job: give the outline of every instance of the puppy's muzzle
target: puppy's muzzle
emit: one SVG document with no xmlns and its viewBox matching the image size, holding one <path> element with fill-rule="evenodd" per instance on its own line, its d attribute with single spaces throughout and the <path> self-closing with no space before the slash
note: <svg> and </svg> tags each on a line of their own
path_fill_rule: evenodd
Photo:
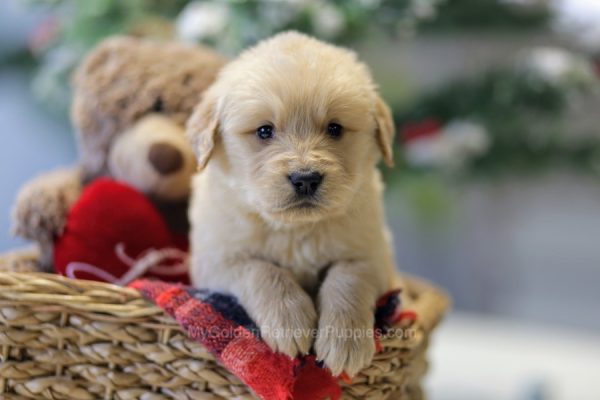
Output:
<svg viewBox="0 0 600 400">
<path fill-rule="evenodd" d="M 323 176 L 321 173 L 314 171 L 298 171 L 291 173 L 288 177 L 290 182 L 294 188 L 297 196 L 302 197 L 309 197 L 314 195 L 317 191 L 323 180 Z"/>
</svg>

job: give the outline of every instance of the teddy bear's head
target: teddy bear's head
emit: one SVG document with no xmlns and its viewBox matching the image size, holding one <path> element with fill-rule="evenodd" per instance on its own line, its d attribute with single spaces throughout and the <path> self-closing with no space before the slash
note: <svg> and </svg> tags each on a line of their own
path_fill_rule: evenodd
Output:
<svg viewBox="0 0 600 400">
<path fill-rule="evenodd" d="M 190 188 L 190 178 L 195 170 L 195 158 L 184 134 L 185 123 L 204 90 L 212 83 L 225 60 L 207 48 L 176 43 L 162 43 L 127 37 L 118 37 L 105 40 L 89 54 L 77 70 L 73 79 L 74 95 L 71 115 L 76 132 L 80 151 L 80 162 L 87 179 L 107 175 L 126 182 L 141 191 L 160 200 L 174 201 L 187 198 Z"/>
</svg>

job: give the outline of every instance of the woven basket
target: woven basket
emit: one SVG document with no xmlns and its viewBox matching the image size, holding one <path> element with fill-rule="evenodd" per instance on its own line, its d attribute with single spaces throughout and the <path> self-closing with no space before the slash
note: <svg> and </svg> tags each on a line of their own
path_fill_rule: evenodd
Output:
<svg viewBox="0 0 600 400">
<path fill-rule="evenodd" d="M 21 251 L 0 257 L 0 399 L 199 399 L 206 400 L 229 399 L 256 399 L 249 389 L 238 379 L 217 363 L 212 355 L 199 344 L 187 338 L 172 318 L 145 300 L 134 290 L 97 282 L 73 280 L 50 274 L 35 272 L 37 256 L 34 251 Z M 417 313 L 418 318 L 405 332 L 411 333 L 400 337 L 382 339 L 383 350 L 376 355 L 372 365 L 360 372 L 350 384 L 343 384 L 344 399 L 422 399 L 420 381 L 427 368 L 425 357 L 429 334 L 442 317 L 448 303 L 447 297 L 437 289 L 424 282 L 410 278 L 406 289 L 411 303 L 405 306 Z"/>
</svg>

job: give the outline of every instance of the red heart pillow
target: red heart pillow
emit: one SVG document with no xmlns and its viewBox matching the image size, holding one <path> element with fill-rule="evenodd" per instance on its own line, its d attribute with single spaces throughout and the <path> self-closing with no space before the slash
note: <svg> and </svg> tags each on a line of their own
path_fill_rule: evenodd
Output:
<svg viewBox="0 0 600 400">
<path fill-rule="evenodd" d="M 135 260 L 152 250 L 174 248 L 176 242 L 159 212 L 145 196 L 129 186 L 107 178 L 97 180 L 85 188 L 81 196 L 69 212 L 65 229 L 62 235 L 56 239 L 54 249 L 54 263 L 57 273 L 74 278 L 96 280 L 115 283 L 129 271 Z M 188 283 L 188 271 L 182 271 L 177 265 L 171 264 L 173 268 L 166 266 L 151 268 L 145 275 L 165 280 Z"/>
</svg>

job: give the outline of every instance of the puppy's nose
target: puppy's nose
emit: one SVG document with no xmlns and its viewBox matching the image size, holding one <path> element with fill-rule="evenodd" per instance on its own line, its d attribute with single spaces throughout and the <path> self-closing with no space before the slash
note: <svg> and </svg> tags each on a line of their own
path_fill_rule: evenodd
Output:
<svg viewBox="0 0 600 400">
<path fill-rule="evenodd" d="M 288 176 L 291 183 L 294 187 L 297 195 L 302 196 L 309 196 L 315 194 L 319 187 L 323 179 L 323 175 L 317 172 L 311 171 L 301 171 L 297 172 L 294 172 Z"/>
<path fill-rule="evenodd" d="M 175 172 L 182 168 L 183 164 L 183 156 L 179 149 L 168 143 L 160 142 L 158 143 L 154 143 L 150 148 L 148 155 L 148 159 L 150 163 L 157 172 L 163 175 L 167 175 Z"/>
</svg>

